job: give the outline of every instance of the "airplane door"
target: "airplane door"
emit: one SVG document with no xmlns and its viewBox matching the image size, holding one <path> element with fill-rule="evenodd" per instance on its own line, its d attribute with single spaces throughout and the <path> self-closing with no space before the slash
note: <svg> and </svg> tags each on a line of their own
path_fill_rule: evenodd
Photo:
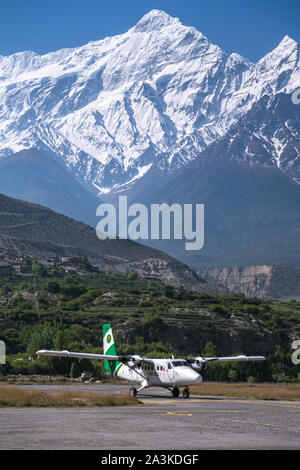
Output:
<svg viewBox="0 0 300 470">
<path fill-rule="evenodd" d="M 168 377 L 170 382 L 172 383 L 174 380 L 174 368 L 172 364 L 170 363 L 172 362 L 168 362 L 167 364 L 166 362 L 166 368 Z"/>
<path fill-rule="evenodd" d="M 168 371 L 168 367 L 167 363 L 165 363 L 160 366 L 160 375 L 161 381 L 163 384 L 167 384 L 170 383 L 169 373 Z"/>
</svg>

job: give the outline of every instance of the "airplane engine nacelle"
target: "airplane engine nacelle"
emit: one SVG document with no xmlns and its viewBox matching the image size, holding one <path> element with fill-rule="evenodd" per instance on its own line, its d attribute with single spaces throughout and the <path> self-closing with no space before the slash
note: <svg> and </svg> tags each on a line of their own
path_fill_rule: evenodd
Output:
<svg viewBox="0 0 300 470">
<path fill-rule="evenodd" d="M 132 361 L 128 361 L 127 364 L 127 366 L 131 368 L 136 366 L 136 362 Z"/>
<path fill-rule="evenodd" d="M 194 363 L 190 363 L 190 366 L 195 370 L 198 372 L 202 370 L 203 370 L 204 366 L 202 363 L 196 362 L 192 362 Z"/>
<path fill-rule="evenodd" d="M 141 357 L 139 356 L 133 356 L 129 362 L 128 361 L 128 366 L 131 367 L 141 367 Z"/>
<path fill-rule="evenodd" d="M 205 370 L 206 366 L 206 364 L 205 360 L 201 357 L 194 357 L 188 359 L 189 364 L 195 371 L 200 372 L 201 370 Z"/>
</svg>

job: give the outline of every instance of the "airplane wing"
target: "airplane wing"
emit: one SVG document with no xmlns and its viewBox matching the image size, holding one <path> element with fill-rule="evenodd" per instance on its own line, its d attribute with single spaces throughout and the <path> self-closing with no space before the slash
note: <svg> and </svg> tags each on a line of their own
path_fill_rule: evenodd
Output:
<svg viewBox="0 0 300 470">
<path fill-rule="evenodd" d="M 47 356 L 66 357 L 82 359 L 103 360 L 110 360 L 121 361 L 122 359 L 126 359 L 126 356 L 113 356 L 97 354 L 85 353 L 71 352 L 66 350 L 62 351 L 46 350 L 40 350 L 36 352 L 37 356 Z"/>
<path fill-rule="evenodd" d="M 250 361 L 265 360 L 265 356 L 250 356 L 240 355 L 238 356 L 216 357 L 191 357 L 187 359 L 189 363 L 202 364 L 206 364 L 210 362 L 227 362 Z"/>
<path fill-rule="evenodd" d="M 203 358 L 205 362 L 226 362 L 230 361 L 234 362 L 243 361 L 250 361 L 265 360 L 265 357 L 263 356 L 250 356 L 241 355 L 237 356 L 219 357 Z"/>
<path fill-rule="evenodd" d="M 138 356 L 130 355 L 107 355 L 86 353 L 72 352 L 66 350 L 62 351 L 46 350 L 40 350 L 36 352 L 37 356 L 48 356 L 65 357 L 83 359 L 97 360 L 101 360 L 118 361 L 126 363 L 132 361 L 132 362 L 153 364 L 153 360 Z"/>
</svg>

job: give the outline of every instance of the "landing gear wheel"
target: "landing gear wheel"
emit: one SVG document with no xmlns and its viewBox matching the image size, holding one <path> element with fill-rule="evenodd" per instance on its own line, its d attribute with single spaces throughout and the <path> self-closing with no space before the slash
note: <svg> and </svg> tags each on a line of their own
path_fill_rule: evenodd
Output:
<svg viewBox="0 0 300 470">
<path fill-rule="evenodd" d="M 172 390 L 172 397 L 174 398 L 178 398 L 179 396 L 179 389 L 178 387 L 174 387 Z"/>
<path fill-rule="evenodd" d="M 184 389 L 183 392 L 183 398 L 189 398 L 189 390 L 188 389 Z"/>
<path fill-rule="evenodd" d="M 137 389 L 135 387 L 131 387 L 133 388 L 130 388 L 130 395 L 132 396 L 136 396 L 137 394 Z"/>
</svg>

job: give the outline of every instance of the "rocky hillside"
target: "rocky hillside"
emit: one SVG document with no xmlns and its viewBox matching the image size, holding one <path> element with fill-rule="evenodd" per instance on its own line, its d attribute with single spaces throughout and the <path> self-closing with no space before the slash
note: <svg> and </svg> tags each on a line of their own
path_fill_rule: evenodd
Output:
<svg viewBox="0 0 300 470">
<path fill-rule="evenodd" d="M 190 268 L 160 251 L 126 240 L 99 240 L 93 228 L 40 206 L 0 195 L 0 250 L 13 256 L 25 256 L 34 257 L 38 259 L 48 257 L 53 258 L 59 256 L 86 256 L 91 264 L 102 270 L 109 270 L 124 273 L 136 271 L 140 276 L 163 281 L 172 285 L 211 292 L 215 291 L 214 287 L 208 285 Z"/>
<path fill-rule="evenodd" d="M 212 268 L 206 268 L 198 269 L 197 272 L 208 282 L 215 282 L 227 287 L 231 292 L 242 292 L 248 297 L 255 297 L 271 298 L 283 300 L 287 300 L 291 299 L 300 300 L 300 267 L 266 266 L 236 266 L 234 267 Z"/>
</svg>

